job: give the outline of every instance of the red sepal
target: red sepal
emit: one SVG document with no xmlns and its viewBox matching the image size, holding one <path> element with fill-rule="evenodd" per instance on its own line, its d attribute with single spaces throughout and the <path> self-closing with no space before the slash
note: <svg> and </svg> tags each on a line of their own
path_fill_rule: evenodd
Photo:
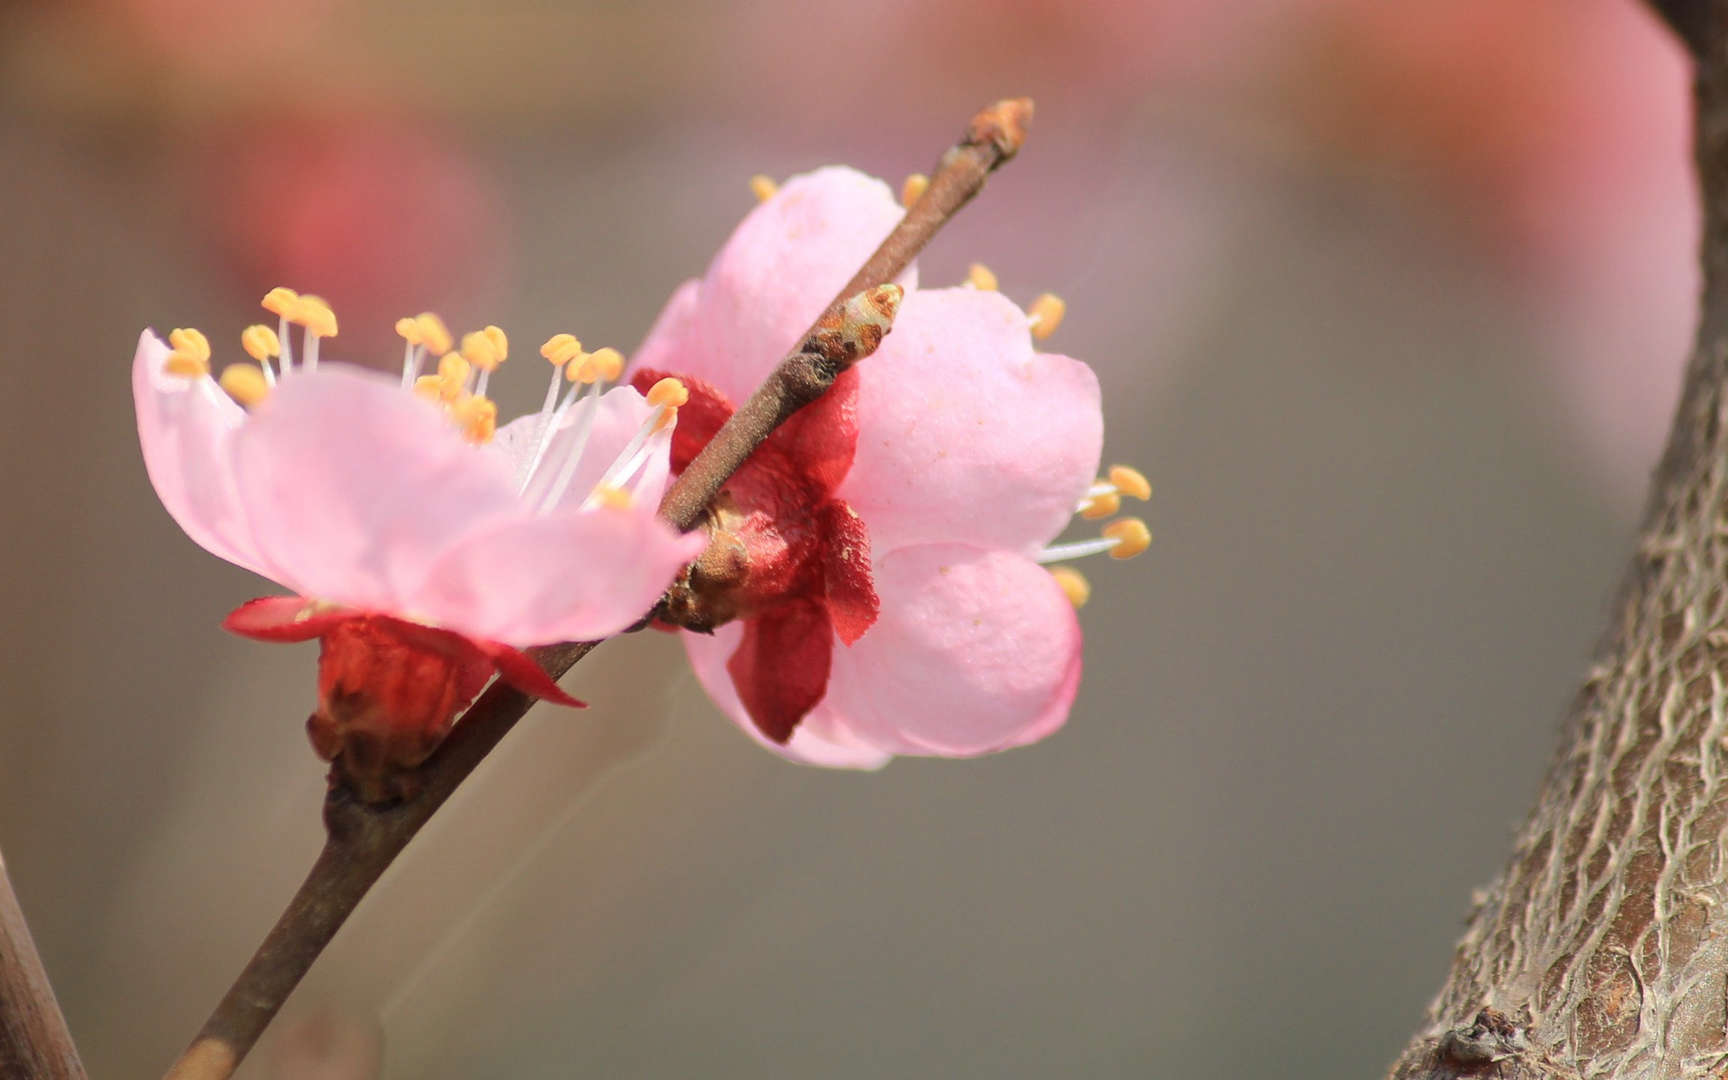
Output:
<svg viewBox="0 0 1728 1080">
<path fill-rule="evenodd" d="M 865 522 L 843 501 L 831 500 L 820 510 L 821 548 L 824 565 L 824 587 L 829 616 L 836 634 L 843 643 L 850 646 L 865 634 L 877 619 L 880 608 L 871 570 L 869 533 Z"/>
<path fill-rule="evenodd" d="M 586 703 L 570 696 L 527 654 L 510 646 L 495 642 L 475 642 L 496 667 L 500 679 L 524 694 L 568 707 L 587 708 Z"/>
<path fill-rule="evenodd" d="M 782 745 L 788 742 L 798 724 L 825 696 L 832 656 L 832 632 L 826 611 L 820 602 L 795 600 L 777 607 L 770 613 L 745 621 L 741 643 L 726 665 L 743 704 L 757 728 L 770 740 Z"/>
<path fill-rule="evenodd" d="M 855 455 L 858 430 L 856 411 L 859 374 L 855 369 L 843 372 L 822 396 L 794 414 L 770 435 L 767 445 L 778 449 L 803 475 L 808 485 L 820 496 L 829 496 L 835 491 L 849 471 Z"/>
<path fill-rule="evenodd" d="M 283 643 L 302 642 L 321 637 L 336 625 L 359 614 L 353 610 L 335 607 L 321 607 L 314 601 L 298 596 L 259 597 L 240 605 L 224 618 L 221 626 L 237 635 L 260 641 Z"/>
</svg>

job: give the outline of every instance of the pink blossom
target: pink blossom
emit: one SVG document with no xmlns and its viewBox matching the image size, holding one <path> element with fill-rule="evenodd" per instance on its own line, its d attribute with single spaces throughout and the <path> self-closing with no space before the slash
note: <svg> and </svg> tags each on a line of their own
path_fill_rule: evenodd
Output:
<svg viewBox="0 0 1728 1080">
<path fill-rule="evenodd" d="M 733 477 L 712 512 L 714 544 L 683 581 L 695 596 L 681 623 L 713 632 L 683 635 L 694 670 L 713 700 L 748 733 L 795 760 L 831 766 L 877 767 L 896 754 L 970 756 L 1033 742 L 1062 726 L 1074 698 L 1081 670 L 1081 632 L 1067 588 L 1040 563 L 1118 547 L 1121 554 L 1143 545 L 1144 525 L 1124 521 L 1129 536 L 1047 548 L 1082 505 L 1117 497 L 1117 487 L 1095 481 L 1103 438 L 1098 386 L 1085 363 L 1034 351 L 1030 316 L 996 291 L 973 287 L 919 290 L 911 269 L 900 279 L 907 291 L 893 330 L 879 350 L 776 433 Z M 673 372 L 691 388 L 674 436 L 672 468 L 681 469 L 788 349 L 903 213 L 885 184 L 848 169 L 830 168 L 791 180 L 748 216 L 701 279 L 680 287 L 637 355 L 638 387 Z"/>
<path fill-rule="evenodd" d="M 314 743 L 329 758 L 360 732 L 385 742 L 393 763 L 411 765 L 436 745 L 453 716 L 494 672 L 526 693 L 575 705 L 521 649 L 534 644 L 605 637 L 629 627 L 653 606 L 682 564 L 701 551 L 701 538 L 680 536 L 653 513 L 667 481 L 668 405 L 653 404 L 629 386 L 600 391 L 623 367 L 615 351 L 587 354 L 577 344 L 548 359 L 585 374 L 569 381 L 555 368 L 546 408 L 492 433 L 494 409 L 482 390 L 506 347 L 503 336 L 470 335 L 458 354 L 435 318 L 402 321 L 409 340 L 402 378 L 317 360 L 318 339 L 335 331 L 290 305 L 280 325 L 307 324 L 299 363 L 267 327 L 252 327 L 248 347 L 260 363 L 224 371 L 221 386 L 209 375 L 209 345 L 197 331 L 175 331 L 173 348 L 146 330 L 135 351 L 133 382 L 140 440 L 148 473 L 165 507 L 195 543 L 295 593 L 252 601 L 229 615 L 227 628 L 264 641 L 322 641 L 320 716 L 314 716 Z M 442 355 L 438 375 L 417 376 L 427 354 Z M 222 386 L 253 403 L 244 409 Z M 293 304 L 322 304 L 288 294 Z"/>
</svg>

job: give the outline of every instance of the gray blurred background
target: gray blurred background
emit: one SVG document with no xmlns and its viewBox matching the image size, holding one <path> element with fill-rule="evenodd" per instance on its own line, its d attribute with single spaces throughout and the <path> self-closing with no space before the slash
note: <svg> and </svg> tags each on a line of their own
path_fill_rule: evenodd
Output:
<svg viewBox="0 0 1728 1080">
<path fill-rule="evenodd" d="M 1635 4 L 1618 0 L 1141 0 L 607 4 L 14 0 L 0 9 L 0 305 L 9 410 L 0 437 L 4 513 L 0 845 L 93 1076 L 156 1076 L 189 1038 L 289 896 L 318 848 L 322 770 L 305 741 L 316 650 L 244 643 L 217 627 L 227 609 L 270 588 L 195 548 L 156 503 L 137 454 L 127 372 L 139 328 L 196 325 L 228 344 L 280 282 L 328 296 L 343 321 L 337 357 L 389 365 L 394 316 L 433 307 L 459 329 L 497 320 L 522 352 L 557 329 L 630 350 L 678 281 L 698 273 L 751 200 L 744 181 L 845 160 L 890 178 L 926 168 L 976 106 L 1011 93 L 1038 97 L 1034 140 L 922 260 L 926 283 L 956 282 L 980 259 L 1022 303 L 1048 288 L 1071 303 L 1053 347 L 1092 362 L 1106 387 L 1107 454 L 1153 477 L 1155 548 L 1137 562 L 1092 564 L 1085 680 L 1069 727 L 1040 746 L 973 762 L 903 760 L 872 776 L 799 769 L 761 752 L 708 705 L 668 636 L 612 642 L 567 681 L 589 712 L 536 711 L 392 870 L 312 974 L 245 1075 L 423 1077 L 1379 1075 L 1441 978 L 1472 888 L 1497 870 L 1605 616 L 1690 334 L 1694 218 L 1679 54 Z M 531 354 L 493 381 L 509 413 L 539 397 Z"/>
</svg>

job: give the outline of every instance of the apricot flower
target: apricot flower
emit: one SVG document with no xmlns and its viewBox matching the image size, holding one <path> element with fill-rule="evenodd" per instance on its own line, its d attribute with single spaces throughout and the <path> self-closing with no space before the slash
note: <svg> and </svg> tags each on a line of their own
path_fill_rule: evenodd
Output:
<svg viewBox="0 0 1728 1080">
<path fill-rule="evenodd" d="M 713 544 L 672 590 L 667 617 L 690 630 L 683 638 L 697 676 L 714 701 L 750 734 L 795 760 L 833 766 L 876 767 L 896 754 L 970 756 L 1036 741 L 1065 722 L 1081 673 L 1081 634 L 1074 607 L 1083 600 L 1084 580 L 1066 567 L 1056 576 L 1040 564 L 1098 551 L 1132 555 L 1146 544 L 1146 527 L 1135 519 L 1115 522 L 1103 539 L 1047 548 L 1078 510 L 1114 512 L 1123 493 L 1145 497 L 1139 474 L 1119 469 L 1114 481 L 1096 481 L 1102 434 L 1098 386 L 1086 364 L 1033 350 L 1033 337 L 1061 319 L 1061 301 L 1045 296 L 1027 313 L 993 290 L 993 276 L 980 267 L 964 287 L 918 290 L 912 269 L 893 330 L 875 354 L 841 377 L 825 397 L 793 417 L 732 477 L 709 516 Z M 674 432 L 672 468 L 683 469 L 893 226 L 902 212 L 886 185 L 848 169 L 828 168 L 776 186 L 757 181 L 764 202 L 742 224 L 701 279 L 680 287 L 638 353 L 638 387 L 675 373 L 691 392 Z"/>
<path fill-rule="evenodd" d="M 546 408 L 494 432 L 496 412 L 484 384 L 506 355 L 507 339 L 495 326 L 464 338 L 458 351 L 436 316 L 424 315 L 397 324 L 407 342 L 402 379 L 352 367 L 318 363 L 319 339 L 335 335 L 335 318 L 321 301 L 275 289 L 264 306 L 280 315 L 280 333 L 259 324 L 241 337 L 257 364 L 238 364 L 212 379 L 208 341 L 195 330 L 176 330 L 166 343 L 146 330 L 134 354 L 133 383 L 140 440 L 148 473 L 166 509 L 196 543 L 296 594 L 255 600 L 236 609 L 224 624 L 235 633 L 267 641 L 321 640 L 320 704 L 309 726 L 318 752 L 372 774 L 418 763 L 435 746 L 458 711 L 493 673 L 527 693 L 575 706 L 521 649 L 535 644 L 603 637 L 627 628 L 647 612 L 701 541 L 678 535 L 653 514 L 666 482 L 672 384 L 645 396 L 626 386 L 600 392 L 624 367 L 616 350 L 585 351 L 567 334 L 543 350 L 554 367 Z M 294 363 L 287 331 L 304 326 L 301 361 Z M 427 357 L 438 357 L 437 375 L 418 375 Z"/>
</svg>

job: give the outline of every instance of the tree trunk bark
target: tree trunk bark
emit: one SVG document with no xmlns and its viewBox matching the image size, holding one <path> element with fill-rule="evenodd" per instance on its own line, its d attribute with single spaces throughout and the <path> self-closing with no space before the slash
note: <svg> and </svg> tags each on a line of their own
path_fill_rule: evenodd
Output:
<svg viewBox="0 0 1728 1080">
<path fill-rule="evenodd" d="M 1586 680 L 1534 809 L 1500 878 L 1479 895 L 1446 982 L 1429 1010 L 1427 1022 L 1389 1072 L 1393 1080 L 1438 1080 L 1479 1075 L 1504 1080 L 1610 1077 L 1646 1080 L 1728 1074 L 1728 511 L 1728 0 L 1662 0 L 1652 5 L 1692 52 L 1695 66 L 1695 154 L 1703 192 L 1705 294 L 1700 327 L 1667 450 L 1656 475 L 1638 548 L 1597 662 Z"/>
</svg>

